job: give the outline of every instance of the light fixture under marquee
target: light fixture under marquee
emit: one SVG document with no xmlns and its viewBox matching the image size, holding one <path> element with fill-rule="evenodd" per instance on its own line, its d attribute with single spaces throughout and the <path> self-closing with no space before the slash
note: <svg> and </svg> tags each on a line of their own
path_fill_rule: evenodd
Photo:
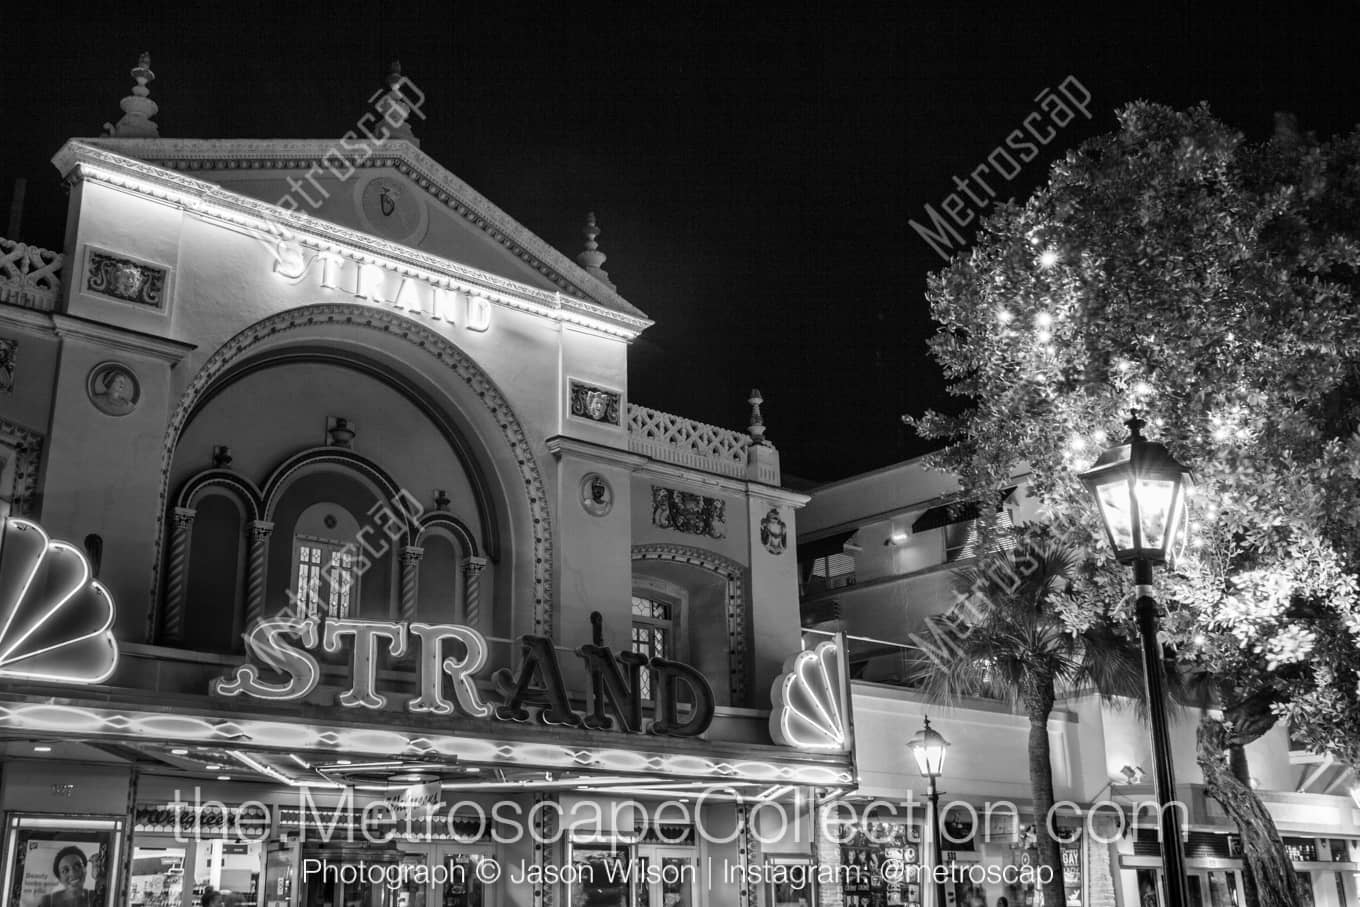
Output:
<svg viewBox="0 0 1360 907">
<path fill-rule="evenodd" d="M 834 641 L 827 641 L 795 655 L 785 663 L 784 672 L 777 677 L 772 687 L 772 709 L 770 719 L 770 733 L 777 743 L 809 751 L 837 752 L 847 750 L 849 743 L 841 679 L 839 647 Z"/>
<path fill-rule="evenodd" d="M 548 744 L 466 735 L 314 727 L 314 751 L 385 758 L 426 759 L 436 756 L 455 756 L 461 761 L 553 770 L 585 769 L 667 776 L 672 778 L 727 779 L 835 787 L 851 785 L 854 777 L 841 762 L 786 761 L 771 753 L 771 759 L 735 759 L 723 754 L 683 753 L 567 743 Z M 153 740 L 165 745 L 203 741 L 234 748 L 261 744 L 262 739 L 282 731 L 286 721 L 271 722 L 255 721 L 239 723 L 229 718 L 203 718 L 214 729 L 210 741 L 197 736 L 194 741 L 171 740 L 153 730 L 161 714 L 142 711 L 82 707 L 0 703 L 0 729 L 52 730 L 53 709 L 82 728 L 80 732 L 89 738 Z M 299 764 L 316 760 L 293 759 Z"/>
<path fill-rule="evenodd" d="M 11 516 L 4 521 L 0 547 L 0 677 L 64 683 L 97 684 L 107 679 L 117 667 L 118 647 L 111 631 L 115 613 L 113 600 L 106 587 L 94 580 L 86 554 L 70 543 L 50 539 L 37 523 Z"/>
</svg>

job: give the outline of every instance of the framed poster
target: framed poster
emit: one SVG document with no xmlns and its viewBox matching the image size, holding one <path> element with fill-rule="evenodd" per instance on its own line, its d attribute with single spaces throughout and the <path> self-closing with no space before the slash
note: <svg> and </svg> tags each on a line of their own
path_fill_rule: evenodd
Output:
<svg viewBox="0 0 1360 907">
<path fill-rule="evenodd" d="M 6 826 L 3 887 L 0 891 L 0 907 L 113 907 L 117 903 L 124 820 L 120 817 L 99 817 L 20 813 L 10 815 Z"/>
</svg>

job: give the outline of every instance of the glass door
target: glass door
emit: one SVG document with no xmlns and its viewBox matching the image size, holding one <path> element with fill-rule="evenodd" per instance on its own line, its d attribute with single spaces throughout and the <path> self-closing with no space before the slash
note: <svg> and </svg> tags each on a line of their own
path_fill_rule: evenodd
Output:
<svg viewBox="0 0 1360 907">
<path fill-rule="evenodd" d="M 496 901 L 494 884 L 489 884 L 483 879 L 494 878 L 494 873 L 487 872 L 491 867 L 479 871 L 480 864 L 492 857 L 492 845 L 469 844 L 465 845 L 438 845 L 431 848 L 429 867 L 432 891 L 428 900 L 416 900 L 413 895 L 404 905 L 399 901 L 396 907 L 493 907 Z"/>
<path fill-rule="evenodd" d="M 1187 878 L 1190 901 L 1190 907 L 1243 907 L 1242 897 L 1239 893 L 1241 889 L 1240 874 L 1235 870 L 1207 870 L 1191 869 Z"/>
<path fill-rule="evenodd" d="M 637 849 L 638 883 L 635 890 L 635 907 L 697 907 L 698 873 L 699 865 L 694 850 L 689 847 L 639 845 Z"/>
</svg>

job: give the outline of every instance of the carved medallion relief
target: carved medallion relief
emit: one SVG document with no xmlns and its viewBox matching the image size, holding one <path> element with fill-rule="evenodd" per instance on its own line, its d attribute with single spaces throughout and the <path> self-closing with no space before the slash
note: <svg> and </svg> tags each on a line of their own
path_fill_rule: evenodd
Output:
<svg viewBox="0 0 1360 907">
<path fill-rule="evenodd" d="M 660 528 L 718 539 L 725 538 L 725 501 L 683 491 L 652 485 L 653 513 L 652 524 Z"/>
</svg>

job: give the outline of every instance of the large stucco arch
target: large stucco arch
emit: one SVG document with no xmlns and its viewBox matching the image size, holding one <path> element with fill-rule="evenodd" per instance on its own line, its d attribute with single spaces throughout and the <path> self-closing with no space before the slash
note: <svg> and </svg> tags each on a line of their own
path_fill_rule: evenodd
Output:
<svg viewBox="0 0 1360 907">
<path fill-rule="evenodd" d="M 748 571 L 738 562 L 719 554 L 696 547 L 677 544 L 655 543 L 632 546 L 631 555 L 633 561 L 671 561 L 697 567 L 718 575 L 726 581 L 726 615 L 728 643 L 728 664 L 732 704 L 742 704 L 746 702 L 752 685 L 751 666 L 747 656 L 751 643 L 749 636 L 752 625 L 749 612 Z"/>
<path fill-rule="evenodd" d="M 476 458 L 495 480 L 493 490 L 505 521 L 505 532 L 522 553 L 509 559 L 515 565 L 509 588 L 533 587 L 532 625 L 522 629 L 550 637 L 553 627 L 552 571 L 553 567 L 552 523 L 546 486 L 528 435 L 503 394 L 484 370 L 447 338 L 401 314 L 362 305 L 327 304 L 295 308 L 266 318 L 240 331 L 213 353 L 189 381 L 172 414 L 163 443 L 160 488 L 156 521 L 156 550 L 147 620 L 149 634 L 157 621 L 169 485 L 178 441 L 193 415 L 245 364 L 271 351 L 315 349 L 319 346 L 351 347 L 355 356 L 377 360 L 421 387 L 461 429 Z M 363 345 L 362 338 L 379 336 L 398 339 L 406 349 L 399 358 L 377 344 Z M 442 366 L 423 371 L 420 365 Z"/>
</svg>

